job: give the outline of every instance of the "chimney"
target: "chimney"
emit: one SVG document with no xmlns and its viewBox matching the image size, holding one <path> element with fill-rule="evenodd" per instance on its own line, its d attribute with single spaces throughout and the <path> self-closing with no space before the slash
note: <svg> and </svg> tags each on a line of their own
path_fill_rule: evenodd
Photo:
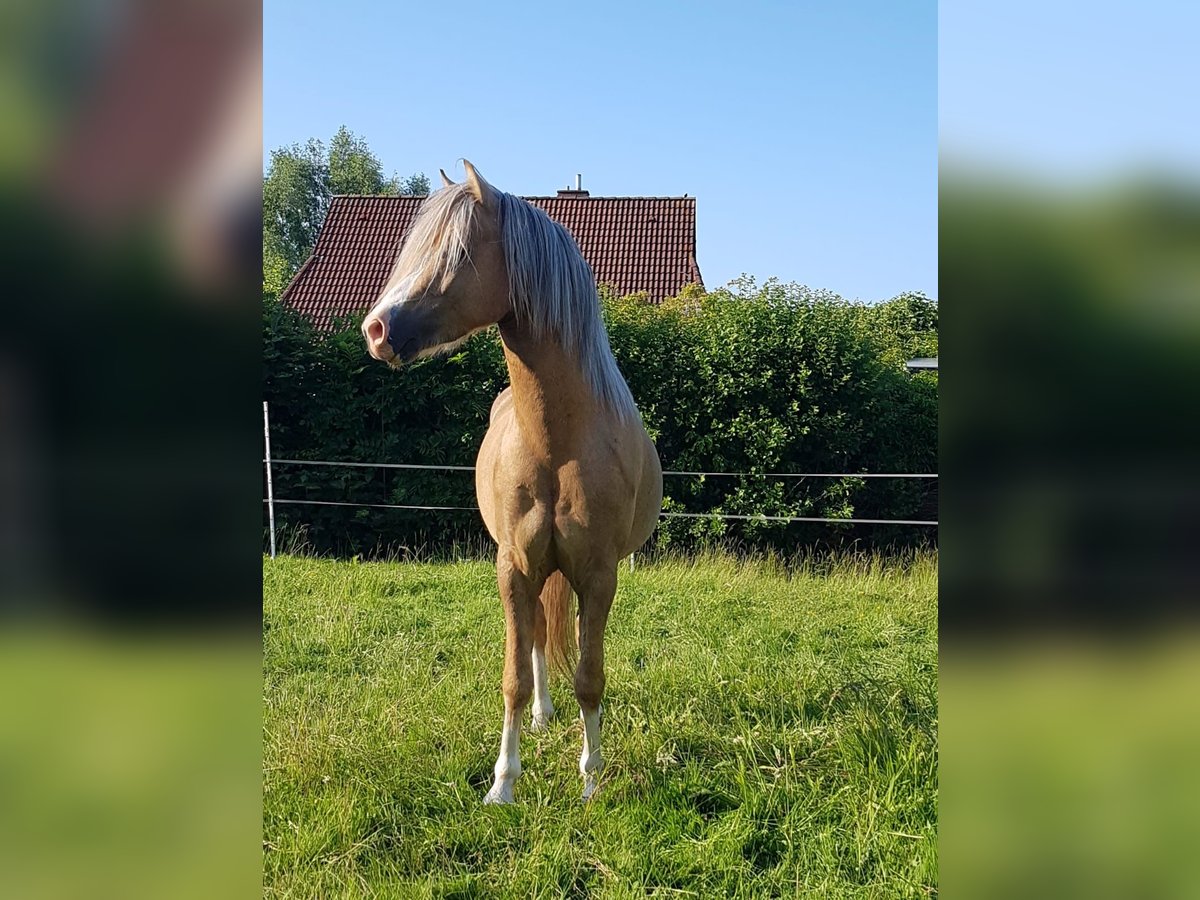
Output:
<svg viewBox="0 0 1200 900">
<path fill-rule="evenodd" d="M 586 198 L 590 196 L 589 192 L 582 189 L 581 181 L 582 175 L 577 173 L 574 190 L 569 186 L 565 189 L 560 189 L 557 193 L 558 198 Z"/>
</svg>

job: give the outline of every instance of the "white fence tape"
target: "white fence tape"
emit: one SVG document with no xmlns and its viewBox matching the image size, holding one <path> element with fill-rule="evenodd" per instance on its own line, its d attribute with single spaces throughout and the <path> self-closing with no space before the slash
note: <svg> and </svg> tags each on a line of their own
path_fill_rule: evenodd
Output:
<svg viewBox="0 0 1200 900">
<path fill-rule="evenodd" d="M 662 474 L 672 476 L 730 477 L 830 478 L 900 478 L 935 479 L 939 477 L 937 473 L 761 473 L 739 472 L 709 472 L 664 470 Z M 272 464 L 359 467 L 421 470 L 474 471 L 476 467 L 470 466 L 431 464 L 416 464 L 283 459 L 271 459 Z"/>
<path fill-rule="evenodd" d="M 938 526 L 937 520 L 900 520 L 822 517 L 803 517 L 773 516 L 758 514 L 741 514 L 660 512 L 660 518 L 689 518 L 773 522 L 804 522 L 815 523 Z M 478 512 L 478 507 L 450 506 L 431 506 L 351 502 L 345 501 L 306 500 L 274 498 L 273 504 L 325 506 L 423 511 L 463 511 Z"/>
<path fill-rule="evenodd" d="M 268 505 L 271 537 L 271 555 L 275 556 L 275 524 L 274 507 L 278 504 L 388 509 L 431 512 L 452 511 L 478 512 L 478 507 L 410 505 L 318 500 L 283 499 L 274 497 L 272 467 L 280 465 L 299 465 L 412 470 L 474 472 L 474 466 L 282 459 L 271 459 L 267 403 L 264 401 L 264 434 L 266 453 L 263 462 L 266 466 L 268 496 L 263 502 Z M 688 518 L 791 523 L 796 522 L 819 523 L 920 526 L 938 526 L 937 520 L 904 520 L 790 516 L 781 516 L 710 513 L 660 512 L 660 518 Z M 938 479 L 937 473 L 768 473 L 680 471 L 668 470 L 663 472 L 664 476 L 794 478 L 847 478 Z"/>
</svg>

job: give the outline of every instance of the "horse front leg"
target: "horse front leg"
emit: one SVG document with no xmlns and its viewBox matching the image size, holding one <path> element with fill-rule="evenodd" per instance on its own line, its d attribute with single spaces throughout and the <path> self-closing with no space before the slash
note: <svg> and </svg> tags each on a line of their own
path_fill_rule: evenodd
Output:
<svg viewBox="0 0 1200 900">
<path fill-rule="evenodd" d="M 534 608 L 540 587 L 533 585 L 525 573 L 520 571 L 514 563 L 511 555 L 502 549 L 498 555 L 497 570 L 499 588 L 505 611 L 506 627 L 505 661 L 503 683 L 505 709 L 500 749 L 494 769 L 494 782 L 483 801 L 490 804 L 513 802 L 513 788 L 521 773 L 519 746 L 522 716 L 531 696 L 533 685 L 531 659 L 534 625 Z"/>
<path fill-rule="evenodd" d="M 577 622 L 577 633 L 579 645 L 579 663 L 575 674 L 574 685 L 584 727 L 583 745 L 579 766 L 584 781 L 583 800 L 588 800 L 596 791 L 605 763 L 601 749 L 602 702 L 606 679 L 604 668 L 604 634 L 609 613 L 615 595 L 617 579 L 615 566 L 591 574 L 581 590 L 577 587 L 579 598 L 579 616 Z"/>
</svg>

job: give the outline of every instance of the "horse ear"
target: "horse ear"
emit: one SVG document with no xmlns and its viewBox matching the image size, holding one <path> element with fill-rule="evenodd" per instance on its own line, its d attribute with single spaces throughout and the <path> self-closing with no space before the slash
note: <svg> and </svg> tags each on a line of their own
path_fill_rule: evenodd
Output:
<svg viewBox="0 0 1200 900">
<path fill-rule="evenodd" d="M 450 179 L 445 172 L 444 169 L 439 169 L 439 173 L 441 177 L 444 187 L 448 187 L 452 186 L 456 183 Z"/>
<path fill-rule="evenodd" d="M 463 163 L 466 174 L 466 182 L 471 193 L 481 205 L 488 205 L 494 190 L 491 186 L 478 172 L 468 160 L 463 159 Z"/>
</svg>

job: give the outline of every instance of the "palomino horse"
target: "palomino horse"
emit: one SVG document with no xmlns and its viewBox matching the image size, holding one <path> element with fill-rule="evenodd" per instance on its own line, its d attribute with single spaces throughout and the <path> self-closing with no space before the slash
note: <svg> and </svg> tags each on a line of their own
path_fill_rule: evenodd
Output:
<svg viewBox="0 0 1200 900">
<path fill-rule="evenodd" d="M 585 800 L 594 793 L 604 764 L 600 743 L 601 701 L 605 686 L 603 637 L 617 582 L 617 563 L 644 544 L 656 524 L 662 501 L 661 464 L 614 358 L 603 326 L 594 276 L 568 232 L 526 201 L 495 189 L 465 160 L 466 181 L 457 185 L 441 173 L 445 186 L 425 202 L 379 299 L 364 321 L 363 332 L 371 355 L 394 366 L 450 350 L 482 328 L 498 323 L 511 383 L 495 400 L 476 465 L 476 491 L 484 523 L 498 545 L 497 578 L 506 618 L 503 732 L 487 803 L 510 803 L 520 770 L 519 742 L 523 712 L 532 696 L 532 730 L 544 729 L 554 712 L 547 686 L 547 663 L 566 673 L 575 654 L 570 645 L 570 607 L 577 594 L 575 691 L 585 729 L 580 764 Z"/>
</svg>

